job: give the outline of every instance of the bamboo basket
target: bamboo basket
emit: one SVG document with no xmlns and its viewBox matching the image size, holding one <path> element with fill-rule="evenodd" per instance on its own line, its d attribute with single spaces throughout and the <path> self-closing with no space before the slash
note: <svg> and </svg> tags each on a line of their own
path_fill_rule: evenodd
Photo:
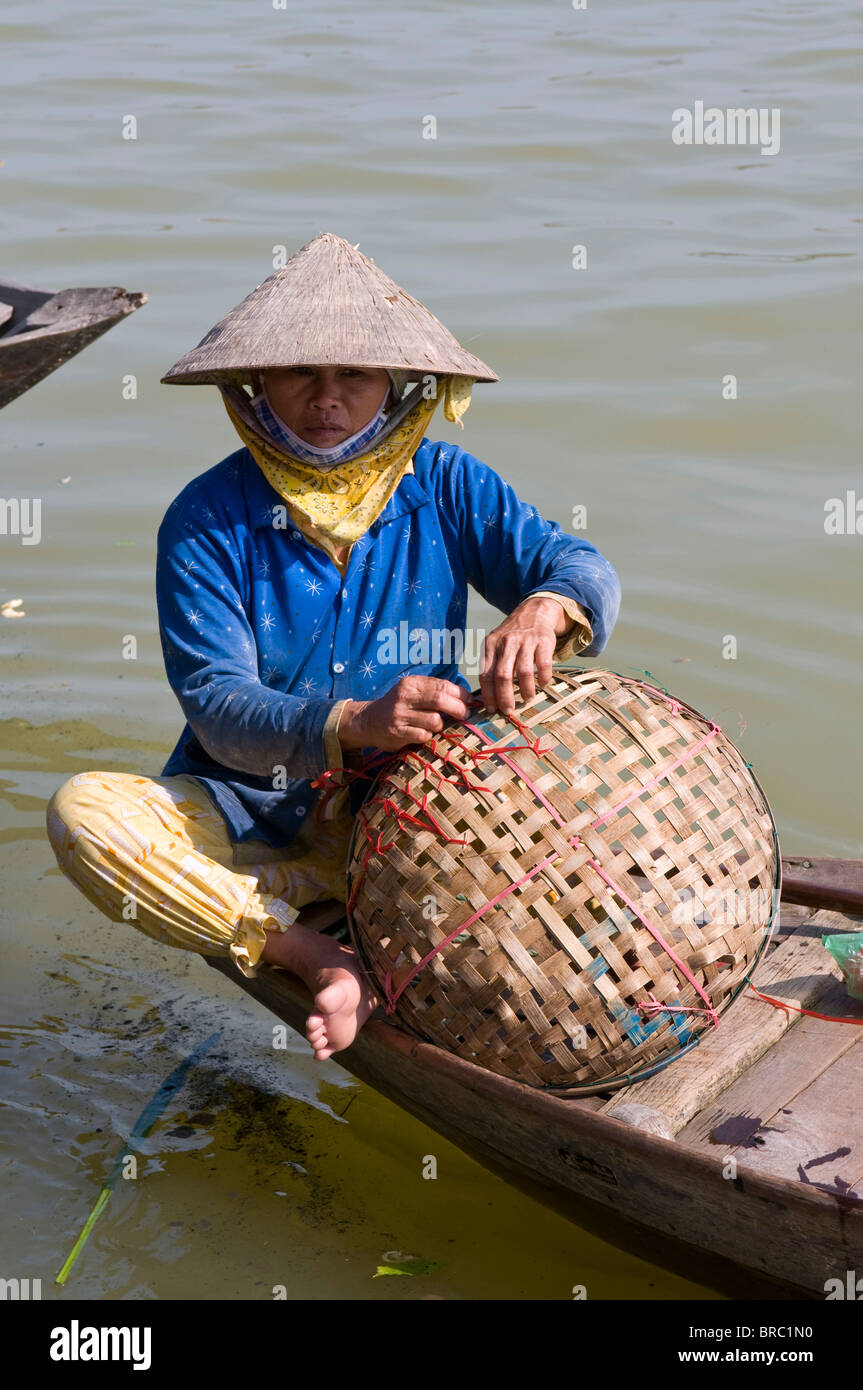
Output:
<svg viewBox="0 0 863 1390">
<path fill-rule="evenodd" d="M 386 1010 L 415 1035 L 512 1079 L 570 1094 L 609 1091 L 650 1074 L 697 1044 L 737 995 L 771 932 L 778 902 L 781 859 L 771 811 L 750 767 L 718 726 L 691 707 L 649 684 L 605 670 L 557 667 L 551 680 L 509 720 L 500 715 L 450 724 L 434 741 L 392 754 L 356 817 L 348 864 L 348 916 L 353 943 L 384 998 Z"/>
</svg>

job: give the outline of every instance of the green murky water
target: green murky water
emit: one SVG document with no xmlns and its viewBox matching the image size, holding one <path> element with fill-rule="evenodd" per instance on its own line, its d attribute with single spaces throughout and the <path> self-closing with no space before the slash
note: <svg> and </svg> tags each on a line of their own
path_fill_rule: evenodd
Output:
<svg viewBox="0 0 863 1390">
<path fill-rule="evenodd" d="M 604 663 L 645 670 L 724 725 L 751 759 L 772 801 L 786 852 L 862 855 L 854 766 L 860 766 L 860 536 L 824 532 L 825 502 L 860 492 L 858 367 L 860 22 L 851 5 L 625 3 L 576 11 L 562 4 L 319 5 L 306 10 L 190 4 L 4 7 L 7 110 L 14 113 L 0 169 L 6 274 L 45 287 L 114 283 L 149 293 L 150 304 L 2 414 L 3 495 L 42 498 L 41 543 L 0 534 L 0 602 L 20 596 L 26 617 L 0 620 L 3 933 L 4 1255 L 12 1273 L 51 1284 L 139 1111 L 177 1061 L 216 1028 L 222 1036 L 144 1143 L 137 1182 L 120 1183 L 66 1288 L 83 1298 L 271 1298 L 273 1286 L 318 1298 L 567 1298 L 578 1283 L 593 1297 L 711 1297 L 709 1290 L 616 1251 L 501 1183 L 331 1063 L 316 1066 L 298 1038 L 287 1053 L 272 1052 L 269 1016 L 195 957 L 172 953 L 103 918 L 60 877 L 43 832 L 45 799 L 70 773 L 96 765 L 158 773 L 183 721 L 162 673 L 153 596 L 154 540 L 161 513 L 183 484 L 237 446 L 214 391 L 165 389 L 158 376 L 269 271 L 274 246 L 294 249 L 323 229 L 344 235 L 431 307 L 502 379 L 476 391 L 463 435 L 437 417 L 435 435 L 460 441 L 567 528 L 575 506 L 587 507 L 587 533 L 619 568 L 625 604 Z M 781 151 L 673 145 L 671 111 L 695 103 L 781 107 Z M 387 1251 L 436 1263 L 422 1277 L 372 1277 Z M 421 1156 L 439 1156 L 439 1181 L 421 1181 Z M 497 615 L 477 598 L 470 620 L 488 629 Z M 726 374 L 738 377 L 738 400 L 721 398 Z M 588 268 L 573 270 L 572 247 L 584 244 Z M 137 117 L 138 140 L 121 138 L 127 115 Z M 121 658 L 126 635 L 137 637 L 137 660 Z M 421 138 L 426 116 L 437 116 L 437 140 Z M 137 377 L 137 399 L 122 398 L 126 375 Z"/>
</svg>

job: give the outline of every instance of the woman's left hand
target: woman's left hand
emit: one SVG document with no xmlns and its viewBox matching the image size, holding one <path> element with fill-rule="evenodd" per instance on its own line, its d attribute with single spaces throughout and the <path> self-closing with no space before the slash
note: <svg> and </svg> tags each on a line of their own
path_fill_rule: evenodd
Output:
<svg viewBox="0 0 863 1390">
<path fill-rule="evenodd" d="M 517 678 L 522 699 L 529 700 L 536 694 L 536 676 L 542 685 L 552 680 L 553 660 L 558 638 L 573 625 L 561 604 L 547 597 L 533 597 L 525 600 L 485 639 L 483 669 L 479 677 L 485 707 L 492 713 L 499 709 L 502 714 L 509 715 L 515 708 L 514 678 Z"/>
</svg>

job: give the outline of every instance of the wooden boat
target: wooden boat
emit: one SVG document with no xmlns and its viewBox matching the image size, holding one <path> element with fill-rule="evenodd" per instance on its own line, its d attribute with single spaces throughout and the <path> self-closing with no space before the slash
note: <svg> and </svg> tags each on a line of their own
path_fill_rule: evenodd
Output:
<svg viewBox="0 0 863 1390">
<path fill-rule="evenodd" d="M 863 1277 L 863 1029 L 770 1005 L 749 991 L 740 996 L 701 1045 L 650 1078 L 611 1095 L 566 1100 L 494 1074 L 415 1038 L 378 1012 L 335 1061 L 498 1174 L 607 1241 L 737 1298 L 826 1297 L 827 1280 Z M 753 977 L 757 990 L 792 1007 L 863 1022 L 863 1005 L 848 997 L 838 968 L 819 941 L 823 933 L 863 929 L 863 861 L 786 858 L 779 926 Z M 240 977 L 231 963 L 209 957 L 214 966 L 301 1034 L 311 999 L 302 984 L 287 972 L 264 965 L 253 981 Z M 345 907 L 330 901 L 305 910 L 300 919 L 320 930 L 340 931 Z"/>
<path fill-rule="evenodd" d="M 0 409 L 28 390 L 106 331 L 146 302 L 146 294 L 129 292 L 117 287 L 68 289 L 60 291 L 38 289 L 10 282 L 0 282 Z"/>
</svg>

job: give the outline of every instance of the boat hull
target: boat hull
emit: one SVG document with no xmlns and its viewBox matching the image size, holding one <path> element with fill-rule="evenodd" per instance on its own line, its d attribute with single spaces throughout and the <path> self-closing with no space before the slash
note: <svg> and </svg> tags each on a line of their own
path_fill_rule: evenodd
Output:
<svg viewBox="0 0 863 1390">
<path fill-rule="evenodd" d="M 738 1168 L 736 1178 L 725 1177 L 725 1154 L 702 1154 L 676 1142 L 634 1128 L 580 1100 L 565 1100 L 498 1076 L 413 1037 L 387 1021 L 373 1017 L 350 1048 L 338 1054 L 339 1064 L 496 1173 L 503 1175 L 559 1213 L 625 1248 L 735 1297 L 824 1297 L 826 1281 L 863 1267 L 863 1204 L 804 1184 Z M 212 964 L 301 1034 L 311 1001 L 301 983 L 285 972 L 264 966 L 254 980 L 241 979 L 232 964 L 210 957 Z"/>
<path fill-rule="evenodd" d="M 61 292 L 40 290 L 10 282 L 0 282 L 0 304 L 7 306 L 0 316 L 0 409 L 17 398 L 146 302 L 147 295 L 128 292 L 118 287 L 69 289 Z"/>
</svg>

